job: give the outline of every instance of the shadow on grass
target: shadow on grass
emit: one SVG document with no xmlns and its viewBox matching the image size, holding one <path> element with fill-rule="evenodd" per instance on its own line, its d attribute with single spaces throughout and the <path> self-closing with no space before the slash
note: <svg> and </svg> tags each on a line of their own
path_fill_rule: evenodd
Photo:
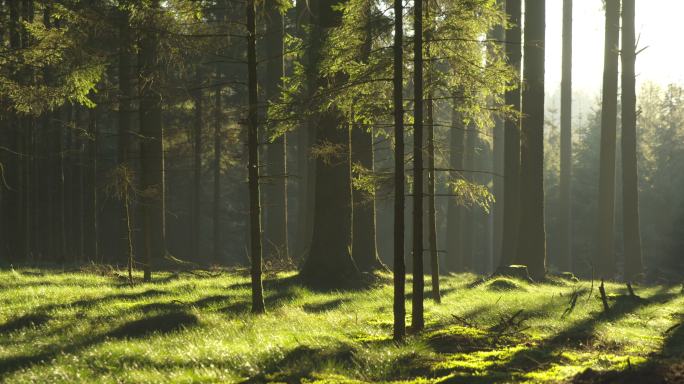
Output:
<svg viewBox="0 0 684 384">
<path fill-rule="evenodd" d="M 154 334 L 166 334 L 186 329 L 192 327 L 199 325 L 198 317 L 193 314 L 181 311 L 175 311 L 167 313 L 144 318 L 126 323 L 116 329 L 105 334 L 105 337 L 118 338 L 142 338 Z"/>
<path fill-rule="evenodd" d="M 658 304 L 672 299 L 675 294 L 669 294 L 654 295 L 647 299 L 635 299 L 628 296 L 619 296 L 614 298 L 614 303 L 608 313 L 596 313 L 590 318 L 580 321 L 536 345 L 531 346 L 514 353 L 511 358 L 500 364 L 496 364 L 485 372 L 475 370 L 462 372 L 443 381 L 445 383 L 494 383 L 515 381 L 517 372 L 534 372 L 542 367 L 561 362 L 563 358 L 556 353 L 563 348 L 577 348 L 595 343 L 594 331 L 598 324 L 605 322 L 613 322 L 641 307 Z M 448 370 L 434 372 L 439 376 L 444 376 L 455 373 Z"/>
<path fill-rule="evenodd" d="M 652 354 L 646 362 L 635 367 L 630 366 L 625 370 L 617 370 L 599 371 L 588 369 L 572 378 L 568 383 L 577 384 L 594 384 L 613 383 L 636 384 L 678 384 L 684 382 L 684 324 L 680 323 L 666 331 L 664 344 L 659 352 Z M 684 314 L 679 313 L 680 321 L 684 321 Z"/>
<path fill-rule="evenodd" d="M 103 342 L 108 339 L 138 339 L 157 334 L 168 334 L 199 325 L 199 319 L 193 314 L 182 311 L 178 311 L 144 318 L 128 322 L 113 330 L 106 332 L 92 335 L 88 334 L 82 336 L 79 340 L 64 346 L 50 346 L 34 354 L 23 355 L 0 358 L 0 383 L 2 378 L 20 370 L 37 365 L 48 364 L 54 359 L 63 354 L 76 354 L 83 350 Z"/>
<path fill-rule="evenodd" d="M 316 348 L 308 346 L 299 346 L 288 352 L 281 358 L 266 362 L 262 373 L 243 381 L 244 384 L 253 383 L 285 382 L 288 383 L 299 383 L 307 379 L 313 379 L 313 374 L 321 369 L 321 367 L 332 365 L 352 370 L 354 362 L 354 351 L 353 347 L 346 345 L 340 345 L 335 348 Z"/>
<path fill-rule="evenodd" d="M 170 292 L 153 289 L 149 289 L 141 292 L 133 293 L 125 292 L 93 298 L 81 299 L 69 303 L 53 304 L 44 305 L 37 308 L 35 312 L 49 312 L 54 310 L 69 309 L 88 309 L 98 305 L 103 305 L 115 301 L 130 300 L 128 301 L 140 300 L 172 294 Z"/>
<path fill-rule="evenodd" d="M 308 313 L 322 313 L 337 309 L 344 303 L 350 301 L 347 299 L 336 299 L 328 301 L 317 303 L 312 303 L 304 304 L 302 307 L 303 310 Z"/>
<path fill-rule="evenodd" d="M 295 290 L 286 288 L 285 289 L 273 292 L 266 291 L 264 300 L 267 311 L 280 307 L 286 303 L 298 297 Z M 219 309 L 218 311 L 231 315 L 241 315 L 247 313 L 251 310 L 251 299 L 241 301 L 237 301 Z"/>
<path fill-rule="evenodd" d="M 44 313 L 37 312 L 35 313 L 29 314 L 13 318 L 8 321 L 0 326 L 0 334 L 4 333 L 8 333 L 16 331 L 25 329 L 31 327 L 35 327 L 40 326 L 45 324 L 51 320 L 50 316 Z"/>
</svg>

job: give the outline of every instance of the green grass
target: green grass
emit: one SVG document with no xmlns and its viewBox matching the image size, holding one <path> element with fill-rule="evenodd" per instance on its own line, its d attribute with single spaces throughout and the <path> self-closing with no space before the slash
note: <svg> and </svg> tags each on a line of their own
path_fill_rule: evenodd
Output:
<svg viewBox="0 0 684 384">
<path fill-rule="evenodd" d="M 0 271 L 0 383 L 51 382 L 149 383 L 156 382 L 325 382 L 409 382 L 424 383 L 557 382 L 574 378 L 590 379 L 626 373 L 665 372 L 668 362 L 684 358 L 684 326 L 669 329 L 684 317 L 684 298 L 678 286 L 637 286 L 641 301 L 628 297 L 622 285 L 606 284 L 612 308 L 609 314 L 602 314 L 597 286 L 589 297 L 591 282 L 555 280 L 535 285 L 512 279 L 498 279 L 475 285 L 475 275 L 448 276 L 443 278 L 443 304 L 436 304 L 426 298 L 426 330 L 398 345 L 390 339 L 392 323 L 392 287 L 386 284 L 362 291 L 315 292 L 298 285 L 292 274 L 270 275 L 265 283 L 268 314 L 250 315 L 248 278 L 244 273 L 208 272 L 156 274 L 154 283 L 129 286 L 117 273 L 104 275 L 33 270 Z M 575 292 L 580 293 L 573 311 L 566 311 Z"/>
</svg>

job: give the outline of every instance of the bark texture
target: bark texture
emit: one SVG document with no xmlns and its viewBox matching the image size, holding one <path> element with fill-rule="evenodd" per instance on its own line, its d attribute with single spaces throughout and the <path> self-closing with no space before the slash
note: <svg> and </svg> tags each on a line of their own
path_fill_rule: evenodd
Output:
<svg viewBox="0 0 684 384">
<path fill-rule="evenodd" d="M 544 82 L 545 64 L 544 60 L 545 44 L 545 0 L 525 2 L 524 84 L 522 104 L 523 120 L 521 135 L 521 210 L 517 259 L 517 264 L 526 265 L 533 279 L 542 279 L 546 272 L 546 246 L 544 216 L 544 190 L 543 186 L 544 156 Z"/>
</svg>

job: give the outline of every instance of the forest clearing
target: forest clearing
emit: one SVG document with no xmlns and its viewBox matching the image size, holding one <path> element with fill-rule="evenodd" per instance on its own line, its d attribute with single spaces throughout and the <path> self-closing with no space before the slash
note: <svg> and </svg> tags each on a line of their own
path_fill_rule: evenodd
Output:
<svg viewBox="0 0 684 384">
<path fill-rule="evenodd" d="M 604 314 L 596 285 L 550 277 L 546 283 L 533 284 L 510 278 L 497 278 L 484 281 L 471 273 L 444 277 L 442 305 L 426 301 L 426 331 L 408 336 L 405 344 L 392 342 L 391 284 L 383 283 L 357 291 L 316 292 L 299 285 L 293 272 L 265 277 L 265 300 L 270 311 L 264 315 L 251 315 L 248 272 L 196 271 L 158 274 L 152 283 L 129 286 L 123 273 L 61 272 L 26 269 L 0 273 L 0 380 L 4 383 L 80 383 L 214 382 L 259 383 L 266 382 L 357 383 L 380 382 L 403 383 L 502 383 L 506 382 L 629 383 L 680 383 L 684 378 L 684 324 L 684 296 L 679 285 L 635 286 L 636 297 L 631 297 L 623 284 L 606 284 L 610 310 Z"/>
<path fill-rule="evenodd" d="M 0 383 L 566 383 L 684 383 L 684 54 L 673 28 L 682 22 L 684 0 L 21 0 L 0 0 Z"/>
</svg>

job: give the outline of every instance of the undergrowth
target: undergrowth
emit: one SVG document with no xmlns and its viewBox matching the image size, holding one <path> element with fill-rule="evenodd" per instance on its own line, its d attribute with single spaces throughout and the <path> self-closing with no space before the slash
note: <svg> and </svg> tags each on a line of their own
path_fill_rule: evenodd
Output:
<svg viewBox="0 0 684 384">
<path fill-rule="evenodd" d="M 649 383 L 647 379 L 677 377 L 676 362 L 684 357 L 684 326 L 677 326 L 684 318 L 684 297 L 677 286 L 636 286 L 638 298 L 630 297 L 622 284 L 607 283 L 611 311 L 605 314 L 591 282 L 554 279 L 540 285 L 503 277 L 473 285 L 476 275 L 463 274 L 443 277 L 441 305 L 426 300 L 426 330 L 398 344 L 392 341 L 392 287 L 383 283 L 365 290 L 325 292 L 312 291 L 298 284 L 294 273 L 280 273 L 265 280 L 267 315 L 251 315 L 248 277 L 239 271 L 158 273 L 152 283 L 130 285 L 114 271 L 92 271 L 73 273 L 27 269 L 0 272 L 0 383 L 63 382 L 90 382 L 108 383 L 205 382 L 287 382 L 354 383 L 358 382 L 447 383 L 557 382 L 594 383 L 613 378 L 640 377 L 639 383 Z"/>
</svg>

